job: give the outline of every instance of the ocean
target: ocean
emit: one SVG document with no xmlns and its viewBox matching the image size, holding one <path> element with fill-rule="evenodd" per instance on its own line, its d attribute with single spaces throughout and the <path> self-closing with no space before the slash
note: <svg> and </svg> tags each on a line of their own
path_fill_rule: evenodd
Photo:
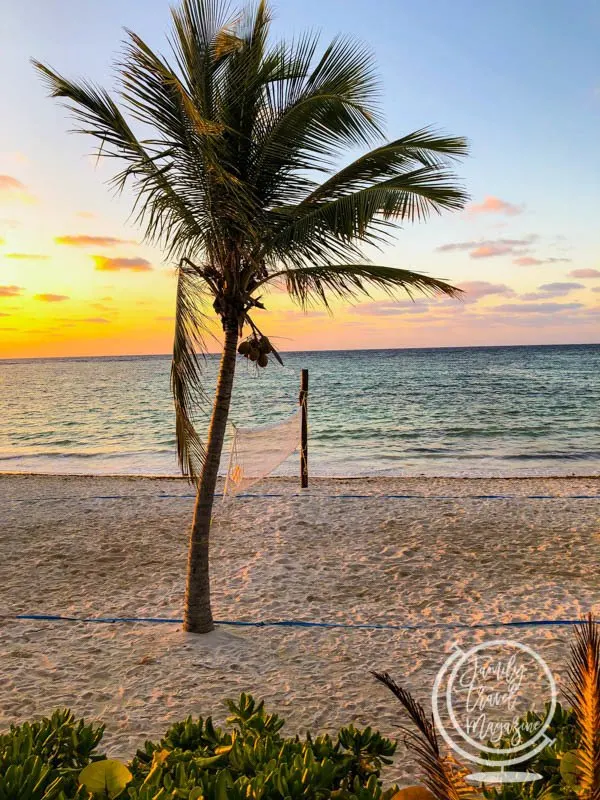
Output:
<svg viewBox="0 0 600 800">
<path fill-rule="evenodd" d="M 274 364 L 261 371 L 240 358 L 230 419 L 237 425 L 251 426 L 280 421 L 296 409 L 301 367 L 309 369 L 309 461 L 311 474 L 325 476 L 400 475 L 463 476 L 600 475 L 600 345 L 573 345 L 310 352 L 284 354 L 284 367 Z M 0 472 L 177 475 L 168 356 L 0 360 Z M 211 356 L 206 360 L 206 386 L 213 388 L 218 360 Z M 298 456 L 293 456 L 278 471 L 281 475 L 298 473 Z M 197 418 L 200 429 L 208 423 L 208 409 L 201 409 Z"/>
</svg>

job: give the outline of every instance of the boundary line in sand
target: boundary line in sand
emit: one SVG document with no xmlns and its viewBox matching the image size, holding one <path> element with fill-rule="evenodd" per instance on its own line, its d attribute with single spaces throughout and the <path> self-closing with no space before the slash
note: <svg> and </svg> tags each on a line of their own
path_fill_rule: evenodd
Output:
<svg viewBox="0 0 600 800">
<path fill-rule="evenodd" d="M 297 620 L 245 621 L 215 620 L 215 625 L 247 627 L 293 627 L 331 629 L 394 630 L 399 631 L 422 630 L 441 630 L 464 629 L 469 630 L 499 628 L 547 627 L 552 626 L 573 626 L 581 624 L 584 620 L 559 619 L 555 620 L 541 619 L 543 620 L 523 620 L 507 622 L 467 623 L 395 624 L 324 622 L 316 622 Z M 165 624 L 181 624 L 184 619 L 176 618 L 129 617 L 75 617 L 59 615 L 31 614 L 19 614 L 17 615 L 2 615 L 1 619 L 58 622 L 93 623 L 104 624 L 127 623 Z M 600 625 L 600 620 L 595 623 Z"/>
<path fill-rule="evenodd" d="M 233 499 L 288 498 L 364 499 L 419 500 L 461 500 L 465 499 L 478 500 L 502 500 L 521 499 L 536 500 L 557 499 L 561 500 L 576 499 L 600 499 L 600 494 L 596 495 L 419 495 L 397 494 L 320 494 L 298 493 L 244 493 L 235 495 Z M 16 498 L 11 502 L 59 502 L 67 500 L 112 500 L 152 498 L 161 499 L 194 499 L 196 494 L 158 494 L 154 495 L 118 495 L 90 496 L 82 495 L 58 497 Z M 223 493 L 216 493 L 214 497 L 224 497 Z"/>
</svg>

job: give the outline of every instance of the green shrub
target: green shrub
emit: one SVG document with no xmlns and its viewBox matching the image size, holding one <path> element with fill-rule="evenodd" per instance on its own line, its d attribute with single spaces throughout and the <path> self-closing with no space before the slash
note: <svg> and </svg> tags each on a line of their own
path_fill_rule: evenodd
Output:
<svg viewBox="0 0 600 800">
<path fill-rule="evenodd" d="M 8 732 L 0 736 L 0 800 L 49 800 L 76 797 L 79 773 L 94 758 L 93 754 L 103 736 L 104 726 L 87 725 L 83 720 L 76 721 L 74 716 L 69 710 L 56 710 L 51 717 L 17 726 L 12 725 Z"/>
<path fill-rule="evenodd" d="M 188 719 L 172 725 L 159 742 L 146 742 L 128 766 L 133 778 L 120 790 L 103 791 L 95 797 L 118 797 L 131 800 L 263 800 L 389 800 L 397 788 L 383 790 L 380 775 L 382 767 L 390 762 L 397 745 L 369 728 L 360 731 L 352 726 L 341 729 L 335 738 L 328 735 L 285 738 L 280 732 L 285 722 L 276 715 L 267 713 L 262 702 L 256 702 L 250 695 L 242 694 L 238 702 L 227 701 L 230 714 L 224 729 L 214 726 L 211 718 Z M 76 722 L 71 712 L 61 711 L 39 722 L 12 727 L 8 733 L 0 737 L 0 800 L 88 800 L 92 795 L 78 783 L 79 773 L 92 761 L 106 758 L 94 752 L 102 737 L 103 728 L 86 725 L 84 721 Z"/>
<path fill-rule="evenodd" d="M 269 800 L 273 799 L 308 800 L 330 797 L 352 800 L 385 800 L 393 794 L 394 789 L 383 792 L 380 777 L 381 766 L 391 763 L 396 745 L 368 728 L 361 732 L 351 726 L 341 730 L 335 738 L 329 736 L 285 738 L 279 734 L 284 722 L 275 714 L 267 714 L 263 702 L 258 703 L 249 695 L 242 694 L 238 703 L 226 701 L 230 712 L 227 731 L 214 727 L 211 718 L 185 721 L 172 726 L 159 743 L 147 742 L 144 749 L 138 752 L 131 765 L 134 780 L 128 790 L 131 800 L 156 800 L 164 788 L 166 797 L 179 797 L 190 800 L 202 797 L 206 800 Z"/>
</svg>

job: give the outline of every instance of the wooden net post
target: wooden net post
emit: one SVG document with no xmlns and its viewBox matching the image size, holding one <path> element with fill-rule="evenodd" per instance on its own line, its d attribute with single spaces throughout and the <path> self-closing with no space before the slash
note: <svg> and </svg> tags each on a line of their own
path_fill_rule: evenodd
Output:
<svg viewBox="0 0 600 800">
<path fill-rule="evenodd" d="M 300 458 L 301 488 L 308 488 L 308 433 L 307 414 L 308 392 L 308 369 L 301 369 L 301 382 L 299 400 L 301 411 L 301 437 Z"/>
</svg>

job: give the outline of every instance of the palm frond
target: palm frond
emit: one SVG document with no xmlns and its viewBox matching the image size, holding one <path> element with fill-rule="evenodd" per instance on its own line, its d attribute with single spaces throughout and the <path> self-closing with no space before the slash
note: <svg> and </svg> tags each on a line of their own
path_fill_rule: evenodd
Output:
<svg viewBox="0 0 600 800">
<path fill-rule="evenodd" d="M 374 182 L 380 182 L 406 173 L 419 166 L 427 167 L 432 170 L 445 167 L 450 161 L 466 157 L 469 145 L 464 137 L 451 137 L 439 135 L 429 128 L 423 128 L 366 153 L 322 183 L 318 188 L 305 199 L 304 203 L 312 203 L 325 200 L 332 200 L 369 187 Z"/>
<path fill-rule="evenodd" d="M 280 207 L 272 210 L 283 221 L 280 230 L 275 236 L 271 246 L 284 251 L 302 245 L 318 254 L 324 243 L 330 240 L 378 244 L 384 233 L 392 231 L 391 221 L 422 221 L 432 213 L 440 214 L 445 210 L 458 210 L 462 208 L 469 196 L 456 184 L 454 174 L 436 165 L 426 165 L 382 181 L 373 183 L 357 191 L 324 201 L 305 201 L 293 207 Z"/>
<path fill-rule="evenodd" d="M 202 358 L 206 352 L 205 338 L 207 331 L 207 318 L 201 301 L 210 299 L 210 295 L 200 269 L 189 261 L 183 259 L 178 268 L 175 326 L 171 372 L 171 387 L 174 400 L 175 412 L 177 450 L 178 458 L 183 474 L 193 480 L 197 479 L 205 457 L 205 448 L 196 430 L 193 420 L 193 412 L 203 402 L 207 401 L 202 382 Z"/>
<path fill-rule="evenodd" d="M 196 214 L 193 206 L 177 184 L 172 162 L 172 148 L 164 143 L 161 147 L 152 147 L 138 139 L 110 94 L 88 82 L 75 83 L 68 80 L 41 63 L 34 61 L 34 65 L 42 74 L 54 97 L 66 99 L 68 108 L 81 125 L 77 132 L 90 135 L 99 141 L 98 156 L 121 159 L 127 166 L 114 177 L 113 183 L 118 190 L 122 190 L 131 178 L 137 197 L 134 209 L 138 209 L 138 221 L 145 223 L 145 235 L 151 241 L 161 241 L 166 245 L 168 255 L 199 249 L 207 239 L 208 219 Z"/>
<path fill-rule="evenodd" d="M 577 756 L 580 796 L 586 800 L 600 800 L 600 628 L 591 613 L 586 620 L 575 628 L 575 641 L 571 648 L 571 657 L 565 693 L 575 713 L 580 736 L 580 742 L 577 752 Z"/>
<path fill-rule="evenodd" d="M 318 36 L 306 34 L 290 44 L 278 44 L 270 53 L 271 72 L 264 72 L 264 105 L 255 129 L 255 142 L 251 162 L 251 176 L 266 207 L 301 202 L 316 186 L 307 173 L 330 168 L 338 160 L 340 147 L 371 144 L 381 136 L 380 117 L 377 100 L 377 82 L 372 54 L 351 39 L 341 38 L 334 40 L 317 63 L 313 65 L 318 42 Z"/>
<path fill-rule="evenodd" d="M 423 708 L 408 691 L 398 686 L 388 673 L 372 672 L 373 676 L 391 691 L 400 702 L 417 729 L 418 733 L 403 726 L 401 727 L 407 747 L 415 754 L 417 764 L 423 772 L 423 782 L 437 800 L 475 800 L 481 797 L 465 780 L 465 771 L 452 759 L 441 754 L 433 719 L 428 716 Z"/>
<path fill-rule="evenodd" d="M 285 280 L 287 290 L 291 297 L 304 308 L 316 303 L 329 307 L 330 298 L 350 299 L 362 295 L 369 296 L 372 289 L 380 289 L 391 295 L 404 291 L 411 299 L 415 291 L 429 296 L 442 295 L 459 298 L 463 291 L 443 281 L 424 274 L 392 267 L 363 264 L 346 264 L 295 268 L 272 274 L 266 282 L 270 283 Z"/>
</svg>

